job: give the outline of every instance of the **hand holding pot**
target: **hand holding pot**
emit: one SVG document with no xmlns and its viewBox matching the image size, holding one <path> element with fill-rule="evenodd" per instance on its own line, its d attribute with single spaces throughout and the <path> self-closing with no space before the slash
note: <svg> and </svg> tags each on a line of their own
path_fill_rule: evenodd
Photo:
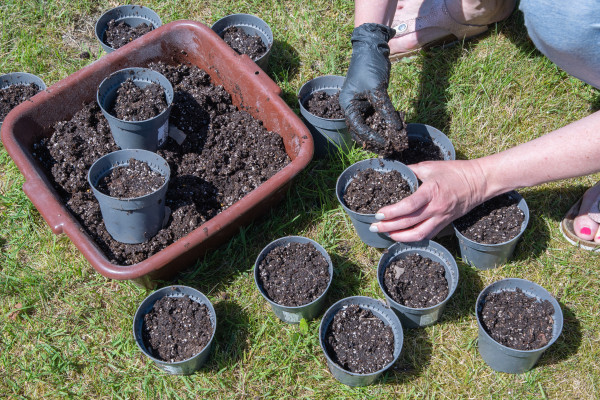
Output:
<svg viewBox="0 0 600 400">
<path fill-rule="evenodd" d="M 402 130 L 403 124 L 395 110 L 387 92 L 389 81 L 391 65 L 389 59 L 390 50 L 387 41 L 396 34 L 393 29 L 384 25 L 372 23 L 365 23 L 354 29 L 352 37 L 353 52 L 346 78 L 339 97 L 340 104 L 345 112 L 347 124 L 354 139 L 361 142 L 368 140 L 383 146 L 385 141 L 381 136 L 367 126 L 362 115 L 368 108 L 370 104 L 381 112 L 384 118 L 393 129 Z"/>
</svg>

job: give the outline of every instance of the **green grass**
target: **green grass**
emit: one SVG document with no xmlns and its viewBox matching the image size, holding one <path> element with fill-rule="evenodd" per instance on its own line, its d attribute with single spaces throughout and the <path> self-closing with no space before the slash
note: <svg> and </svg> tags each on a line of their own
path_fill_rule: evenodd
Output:
<svg viewBox="0 0 600 400">
<path fill-rule="evenodd" d="M 319 241 L 332 256 L 335 274 L 327 305 L 352 294 L 383 298 L 375 280 L 375 268 L 382 252 L 362 244 L 335 198 L 334 187 L 337 176 L 349 164 L 371 156 L 358 149 L 345 156 L 313 161 L 297 179 L 283 202 L 172 281 L 198 288 L 212 300 L 219 322 L 213 350 L 205 367 L 190 377 L 169 376 L 161 372 L 138 351 L 131 334 L 132 317 L 140 301 L 151 292 L 127 282 L 109 280 L 94 271 L 66 236 L 55 236 L 21 190 L 23 178 L 2 146 L 0 151 L 0 398 L 449 398 L 583 399 L 596 397 L 600 384 L 599 343 L 600 307 L 598 255 L 575 249 L 562 238 L 558 226 L 563 213 L 599 176 L 584 177 L 521 190 L 531 210 L 531 222 L 510 263 L 495 270 L 477 271 L 459 260 L 460 283 L 439 324 L 423 329 L 406 331 L 403 351 L 398 363 L 371 387 L 351 388 L 337 383 L 329 373 L 318 340 L 319 319 L 308 322 L 308 329 L 280 323 L 253 285 L 252 265 L 260 250 L 272 240 L 285 235 L 304 235 Z M 392 69 L 390 93 L 396 108 L 406 111 L 407 121 L 431 124 L 451 137 L 460 159 L 477 157 L 514 146 L 598 110 L 600 97 L 597 91 L 562 72 L 536 50 L 528 40 L 521 16 L 518 12 L 478 40 L 424 54 L 409 62 L 396 63 Z M 349 38 L 352 28 L 353 2 L 340 0 L 278 1 L 215 1 L 138 1 L 158 12 L 164 23 L 183 18 L 201 21 L 209 25 L 225 15 L 240 12 L 256 14 L 269 23 L 276 37 L 268 74 L 281 86 L 283 99 L 297 112 L 296 92 L 305 81 L 324 74 L 345 74 L 351 53 Z M 37 74 L 51 85 L 103 55 L 92 31 L 96 18 L 118 2 L 95 0 L 70 1 L 4 0 L 0 5 L 0 72 L 25 71 Z M 489 283 L 505 277 L 520 277 L 539 283 L 559 299 L 566 319 L 563 334 L 532 371 L 517 376 L 493 372 L 478 355 L 474 302 L 479 291 Z M 441 241 L 455 254 L 459 252 L 454 238 Z M 76 57 L 85 50 L 93 54 L 89 61 Z"/>
</svg>

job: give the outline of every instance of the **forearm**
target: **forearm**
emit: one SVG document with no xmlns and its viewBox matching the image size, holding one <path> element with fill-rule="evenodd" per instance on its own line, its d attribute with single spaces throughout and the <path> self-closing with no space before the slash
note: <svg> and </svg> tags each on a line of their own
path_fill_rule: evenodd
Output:
<svg viewBox="0 0 600 400">
<path fill-rule="evenodd" d="M 397 0 L 355 0 L 355 28 L 365 23 L 376 23 L 384 25 L 391 26 L 397 4 Z"/>
</svg>

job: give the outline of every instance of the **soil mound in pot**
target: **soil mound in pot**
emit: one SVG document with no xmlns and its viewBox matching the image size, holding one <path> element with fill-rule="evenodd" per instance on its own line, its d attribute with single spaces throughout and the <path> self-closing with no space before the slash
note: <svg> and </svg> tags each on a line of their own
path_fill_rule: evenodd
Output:
<svg viewBox="0 0 600 400">
<path fill-rule="evenodd" d="M 139 197 L 152 193 L 159 189 L 165 182 L 165 177 L 158 172 L 152 170 L 146 162 L 141 161 L 131 158 L 127 166 L 120 166 L 112 169 L 111 172 L 102 177 L 98 182 L 97 187 L 102 193 L 115 198 L 124 199 Z"/>
<path fill-rule="evenodd" d="M 129 121 L 142 121 L 153 118 L 160 114 L 167 109 L 168 105 L 164 90 L 161 85 L 155 83 L 151 83 L 143 88 L 136 85 L 132 79 L 126 79 L 117 90 L 117 94 L 115 100 L 110 106 L 109 113 L 122 120 Z"/>
<path fill-rule="evenodd" d="M 220 86 L 212 85 L 209 74 L 196 67 L 183 65 L 175 66 L 155 63 L 148 66 L 167 77 L 174 87 L 174 99 L 169 121 L 187 136 L 180 145 L 170 137 L 157 153 L 169 163 L 171 176 L 165 202 L 172 212 L 167 225 L 148 241 L 140 244 L 125 244 L 115 241 L 105 229 L 98 203 L 87 185 L 87 172 L 95 160 L 106 154 L 119 149 L 114 142 L 108 123 L 96 102 L 86 105 L 69 120 L 56 123 L 52 136 L 34 144 L 34 154 L 65 204 L 112 263 L 120 265 L 131 265 L 142 261 L 183 237 L 208 220 L 232 205 L 290 163 L 281 136 L 266 130 L 260 121 L 255 119 L 247 112 L 238 110 L 231 102 L 231 96 Z"/>
<path fill-rule="evenodd" d="M 253 60 L 257 60 L 267 52 L 267 48 L 259 35 L 250 35 L 244 32 L 240 27 L 233 26 L 223 30 L 223 38 L 226 43 L 239 54 L 246 54 Z"/>
<path fill-rule="evenodd" d="M 347 207 L 353 211 L 365 214 L 372 214 L 381 208 L 388 205 L 396 203 L 411 194 L 411 188 L 400 172 L 394 170 L 387 172 L 378 171 L 370 168 L 359 172 L 348 185 L 345 191 L 343 198 Z"/>
<path fill-rule="evenodd" d="M 181 297 L 163 297 L 155 302 L 152 309 L 144 316 L 142 328 L 142 339 L 146 348 L 153 357 L 166 362 L 176 362 L 188 359 L 199 353 L 210 341 L 214 330 L 210 318 L 210 313 L 208 307 L 193 300 L 187 296 Z"/>
<path fill-rule="evenodd" d="M 331 95 L 324 91 L 318 91 L 311 94 L 303 104 L 307 111 L 318 117 L 329 119 L 340 119 L 345 117 L 344 113 L 339 103 L 339 92 Z"/>
<path fill-rule="evenodd" d="M 404 120 L 404 113 L 398 111 L 398 115 L 402 123 L 402 129 L 398 131 L 389 126 L 382 114 L 379 111 L 380 107 L 375 108 L 371 106 L 362 114 L 366 125 L 380 135 L 384 140 L 384 145 L 382 146 L 376 142 L 370 140 L 366 140 L 356 137 L 357 142 L 365 149 L 373 152 L 387 158 L 397 153 L 400 153 L 409 147 L 408 137 L 406 127 Z"/>
<path fill-rule="evenodd" d="M 391 327 L 385 325 L 383 321 L 368 310 L 352 304 L 337 312 L 329 326 L 325 338 L 327 352 L 332 360 L 346 370 L 354 373 L 367 374 L 378 371 L 394 360 L 394 335 Z"/>
<path fill-rule="evenodd" d="M 384 282 L 386 291 L 396 302 L 407 307 L 414 308 L 426 308 L 431 307 L 440 303 L 448 296 L 449 291 L 448 284 L 445 274 L 445 269 L 443 265 L 426 257 L 414 253 L 392 261 L 387 267 L 384 274 Z"/>
<path fill-rule="evenodd" d="M 503 345 L 517 350 L 534 350 L 545 346 L 552 339 L 554 307 L 548 300 L 541 301 L 524 293 L 518 288 L 514 291 L 504 290 L 487 295 L 480 312 L 480 319 L 485 330 L 494 340 Z"/>
<path fill-rule="evenodd" d="M 399 161 L 407 165 L 414 164 L 425 161 L 435 161 L 444 160 L 444 156 L 440 147 L 430 140 L 422 140 L 408 137 L 408 148 L 400 152 L 395 152 L 388 157 L 390 159 Z"/>
<path fill-rule="evenodd" d="M 103 41 L 115 50 L 125 45 L 149 32 L 153 29 L 154 26 L 143 23 L 133 27 L 123 21 L 118 22 L 113 19 L 108 22 Z"/>
<path fill-rule="evenodd" d="M 301 306 L 310 303 L 318 298 L 325 292 L 330 279 L 328 262 L 322 254 L 310 243 L 300 243 L 292 242 L 282 246 L 276 247 L 270 251 L 258 265 L 260 282 L 270 299 L 280 305 L 291 307 Z"/>
<path fill-rule="evenodd" d="M 3 121 L 10 111 L 17 106 L 31 98 L 40 91 L 40 87 L 33 83 L 28 84 L 21 84 L 11 85 L 3 89 L 0 89 L 0 121 Z"/>
<path fill-rule="evenodd" d="M 457 229 L 467 238 L 476 242 L 486 244 L 496 244 L 503 243 L 512 239 L 518 235 L 525 217 L 523 211 L 517 206 L 518 200 L 513 198 L 507 194 L 502 194 L 491 199 L 476 207 L 464 216 L 457 219 L 454 223 Z"/>
</svg>

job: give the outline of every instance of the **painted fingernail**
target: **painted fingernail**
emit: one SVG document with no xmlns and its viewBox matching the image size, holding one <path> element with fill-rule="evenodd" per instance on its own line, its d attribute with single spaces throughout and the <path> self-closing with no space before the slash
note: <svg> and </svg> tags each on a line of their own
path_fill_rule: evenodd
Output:
<svg viewBox="0 0 600 400">
<path fill-rule="evenodd" d="M 369 230 L 370 232 L 377 233 L 379 232 L 378 227 L 375 225 L 370 225 Z"/>
<path fill-rule="evenodd" d="M 590 235 L 591 233 L 591 229 L 588 227 L 583 227 L 580 231 L 581 234 L 586 235 Z"/>
<path fill-rule="evenodd" d="M 377 213 L 376 212 L 375 217 L 377 220 L 381 220 L 385 219 L 385 215 L 382 213 Z"/>
</svg>

